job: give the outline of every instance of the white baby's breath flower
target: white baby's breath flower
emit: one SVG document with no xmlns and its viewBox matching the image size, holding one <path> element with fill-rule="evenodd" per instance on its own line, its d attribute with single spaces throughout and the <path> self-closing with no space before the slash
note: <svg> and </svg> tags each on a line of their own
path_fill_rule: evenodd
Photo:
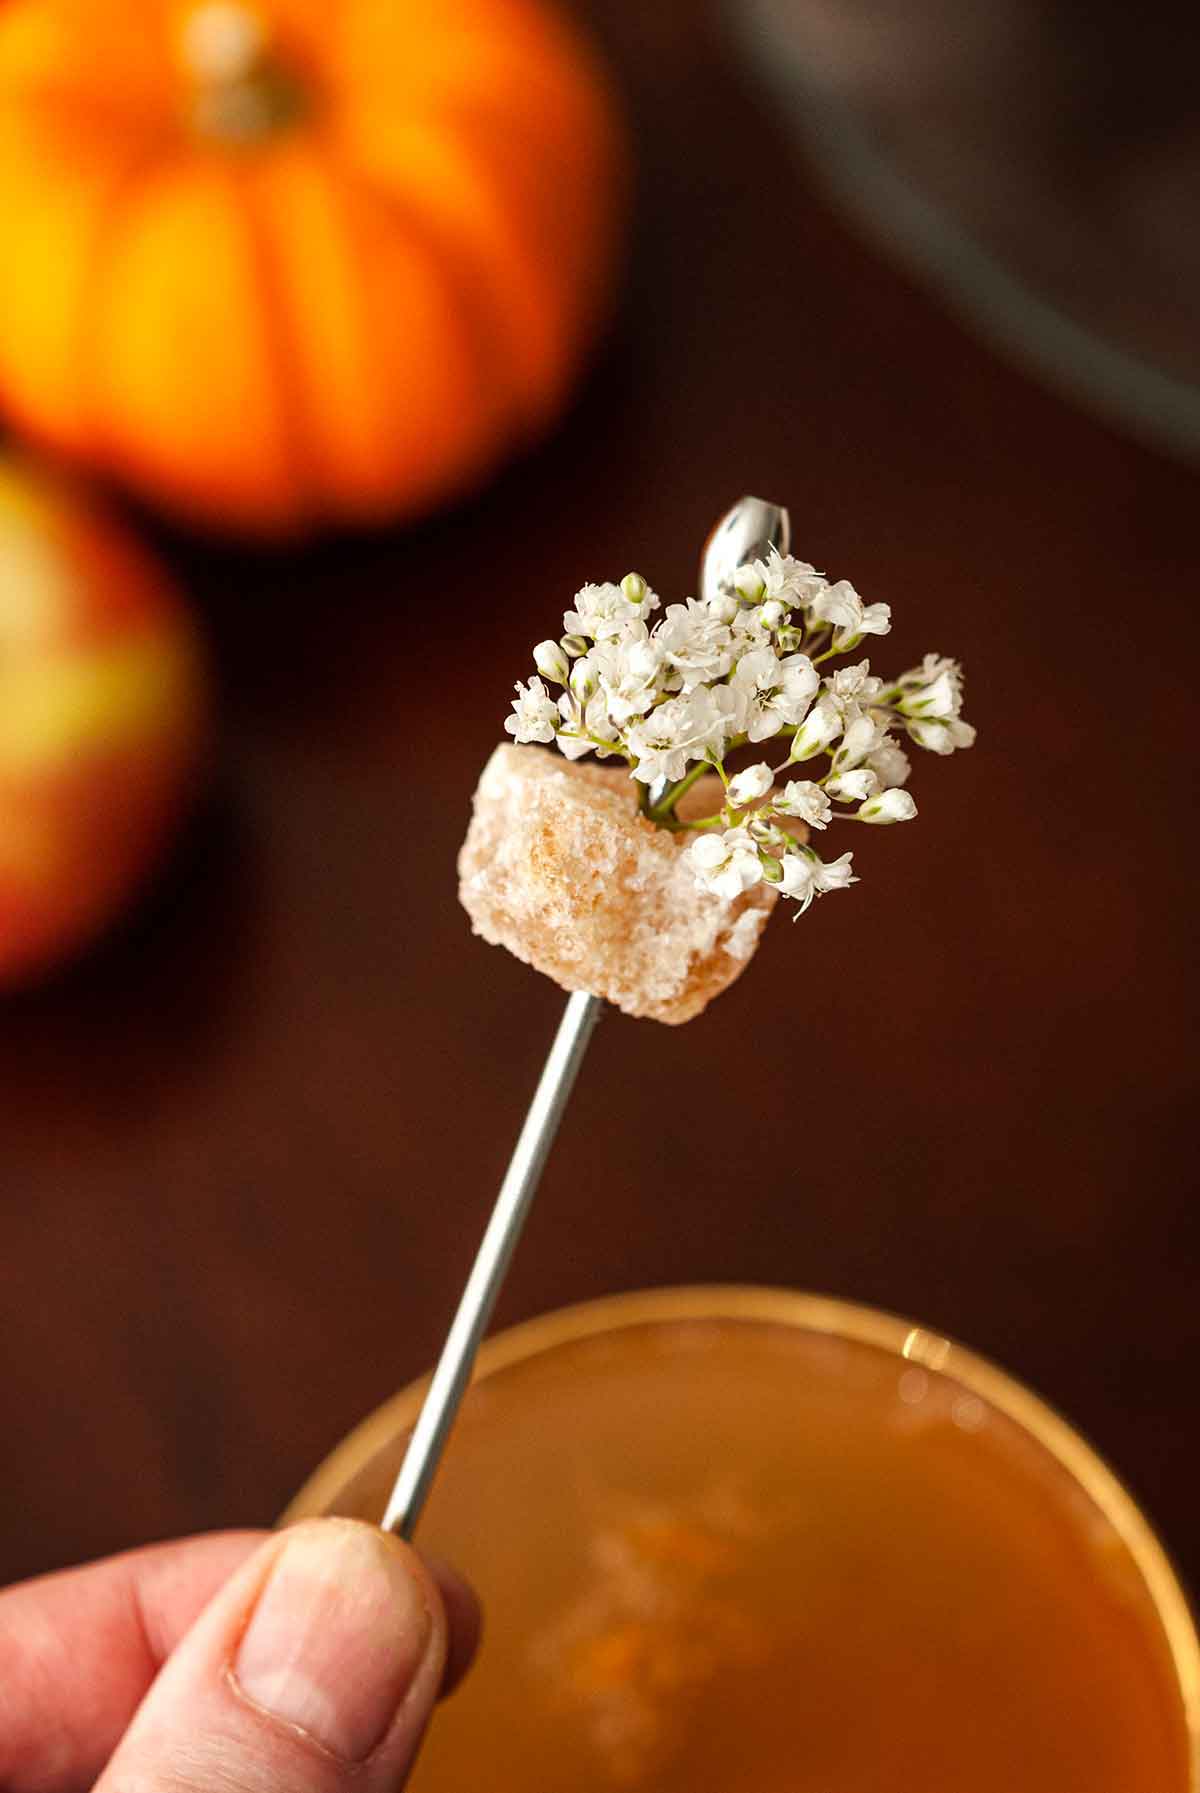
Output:
<svg viewBox="0 0 1200 1793">
<path fill-rule="evenodd" d="M 749 803 L 765 796 L 770 789 L 773 781 L 772 769 L 764 762 L 760 762 L 735 775 L 730 781 L 728 789 L 729 800 L 735 808 L 742 808 Z"/>
<path fill-rule="evenodd" d="M 793 837 L 770 818 L 772 808 L 768 807 L 753 813 L 745 824 L 752 839 L 760 846 L 775 852 L 783 851 L 792 845 Z M 764 876 L 770 877 L 769 870 L 764 866 Z"/>
<path fill-rule="evenodd" d="M 732 587 L 741 602 L 746 605 L 757 605 L 765 594 L 764 578 L 757 564 L 747 563 L 737 568 L 732 575 Z"/>
<path fill-rule="evenodd" d="M 739 607 L 731 626 L 736 655 L 741 655 L 750 650 L 766 647 L 780 656 L 797 651 L 802 639 L 802 630 L 793 627 L 790 621 L 791 612 L 780 600 L 769 599 L 759 604 Z"/>
<path fill-rule="evenodd" d="M 898 681 L 896 708 L 906 720 L 909 737 L 926 749 L 944 755 L 973 744 L 976 730 L 961 720 L 963 677 L 958 661 L 928 653 L 919 668 L 912 669 Z"/>
<path fill-rule="evenodd" d="M 764 621 L 765 605 L 740 606 L 731 624 L 731 635 L 736 659 L 742 657 L 750 651 L 764 648 L 769 652 L 777 652 L 777 648 L 771 637 L 772 633 Z"/>
<path fill-rule="evenodd" d="M 801 721 L 819 684 L 819 677 L 807 655 L 797 654 L 778 659 L 770 646 L 763 646 L 741 656 L 729 683 L 745 706 L 743 729 L 750 741 L 757 742 L 775 736 L 784 726 L 793 726 Z"/>
<path fill-rule="evenodd" d="M 856 715 L 847 723 L 843 737 L 833 757 L 833 770 L 837 773 L 848 771 L 862 764 L 870 754 L 880 746 L 886 732 L 885 726 L 868 713 Z"/>
<path fill-rule="evenodd" d="M 667 700 L 628 729 L 624 739 L 638 762 L 632 771 L 639 781 L 651 784 L 664 777 L 673 783 L 683 777 L 688 762 L 722 755 L 729 719 L 726 707 L 711 689 L 701 686 L 692 692 Z"/>
<path fill-rule="evenodd" d="M 601 757 L 605 757 L 604 742 L 616 747 L 619 742 L 619 733 L 607 713 L 602 694 L 594 693 L 583 705 L 569 693 L 563 693 L 558 702 L 559 725 L 556 737 L 557 745 L 566 758 L 575 760 L 594 750 Z"/>
<path fill-rule="evenodd" d="M 781 893 L 798 901 L 801 914 L 808 908 L 814 897 L 838 889 L 843 889 L 859 880 L 851 873 L 852 853 L 845 853 L 833 862 L 823 863 L 811 849 L 801 848 L 796 852 L 785 855 L 781 863 L 783 875 L 779 885 Z"/>
<path fill-rule="evenodd" d="M 884 635 L 890 631 L 890 607 L 883 602 L 865 607 L 859 594 L 849 581 L 841 580 L 824 588 L 815 598 L 811 607 L 813 618 L 834 625 L 833 647 L 838 651 L 848 651 L 866 634 Z"/>
<path fill-rule="evenodd" d="M 782 895 L 797 899 L 801 905 L 801 914 L 807 909 L 815 894 L 814 883 L 814 859 L 803 853 L 788 853 L 781 860 L 781 878 L 779 886 Z"/>
<path fill-rule="evenodd" d="M 809 605 L 828 582 L 811 564 L 780 553 L 777 548 L 771 547 L 766 562 L 759 560 L 754 563 L 754 571 L 768 600 L 778 600 L 790 609 Z"/>
<path fill-rule="evenodd" d="M 819 896 L 833 891 L 842 890 L 859 881 L 852 871 L 853 853 L 846 852 L 833 861 L 825 863 L 817 860 L 814 868 L 813 885 L 815 894 Z"/>
<path fill-rule="evenodd" d="M 649 711 L 662 687 L 664 667 L 663 658 L 655 638 L 651 637 L 642 623 L 632 624 L 622 637 L 598 644 L 591 654 L 610 717 L 620 727 Z"/>
<path fill-rule="evenodd" d="M 569 688 L 572 695 L 582 704 L 587 704 L 599 690 L 599 672 L 593 652 L 577 658 L 569 669 Z"/>
<path fill-rule="evenodd" d="M 773 808 L 782 815 L 799 818 L 817 829 L 825 829 L 832 815 L 829 798 L 824 789 L 814 782 L 793 780 L 788 782 L 773 801 Z"/>
<path fill-rule="evenodd" d="M 709 833 L 700 835 L 687 850 L 690 865 L 698 883 L 731 901 L 762 879 L 762 866 L 757 848 L 745 827 L 738 827 L 719 834 Z"/>
<path fill-rule="evenodd" d="M 956 667 L 943 668 L 930 684 L 902 689 L 896 705 L 902 714 L 911 717 L 945 719 L 957 716 L 961 710 L 962 683 Z"/>
<path fill-rule="evenodd" d="M 891 632 L 891 606 L 883 602 L 877 602 L 870 605 L 865 605 L 857 636 L 872 635 L 882 636 Z M 834 637 L 834 645 L 838 645 L 838 636 Z"/>
<path fill-rule="evenodd" d="M 518 695 L 512 702 L 513 714 L 505 719 L 505 729 L 520 743 L 549 743 L 553 740 L 558 722 L 558 711 L 541 678 L 535 676 L 528 683 L 518 682 L 514 687 Z"/>
<path fill-rule="evenodd" d="M 710 618 L 728 625 L 732 624 L 740 609 L 737 595 L 734 591 L 719 590 L 706 598 L 695 600 Z"/>
<path fill-rule="evenodd" d="M 824 682 L 826 689 L 845 715 L 850 706 L 869 707 L 879 695 L 883 688 L 883 680 L 870 675 L 870 660 L 864 660 L 855 665 L 839 669 L 827 676 Z"/>
<path fill-rule="evenodd" d="M 944 673 L 961 681 L 961 667 L 955 659 L 933 653 L 926 653 L 919 667 L 909 669 L 896 682 L 899 688 L 906 690 L 932 685 Z"/>
<path fill-rule="evenodd" d="M 609 582 L 601 584 L 586 584 L 576 593 L 575 608 L 563 612 L 563 632 L 590 640 L 601 638 L 613 631 L 611 625 L 619 624 L 633 613 L 633 609 L 617 584 Z"/>
<path fill-rule="evenodd" d="M 829 694 L 823 692 L 806 715 L 794 738 L 789 758 L 794 762 L 808 760 L 827 748 L 841 732 L 843 720 L 838 707 Z"/>
<path fill-rule="evenodd" d="M 846 852 L 833 861 L 825 863 L 817 859 L 814 874 L 814 884 L 818 895 L 846 888 L 859 881 L 852 873 L 851 869 L 853 856 L 852 852 Z"/>
<path fill-rule="evenodd" d="M 876 773 L 864 765 L 857 769 L 846 771 L 831 777 L 825 782 L 825 789 L 830 797 L 843 802 L 861 802 L 875 795 L 880 786 Z"/>
<path fill-rule="evenodd" d="M 892 788 L 871 797 L 856 813 L 859 819 L 865 822 L 877 824 L 887 824 L 913 819 L 917 813 L 915 802 L 908 792 L 898 788 Z"/>
<path fill-rule="evenodd" d="M 730 670 L 734 655 L 733 641 L 729 627 L 705 605 L 691 598 L 686 604 L 668 605 L 663 620 L 655 627 L 654 640 L 657 650 L 672 673 L 669 681 L 673 689 L 689 691 L 696 686 L 724 678 Z"/>
<path fill-rule="evenodd" d="M 785 655 L 799 648 L 803 632 L 802 628 L 792 626 L 790 619 L 794 608 L 806 605 L 827 583 L 810 564 L 782 555 L 773 546 L 766 561 L 757 560 L 738 569 L 733 578 L 734 593 L 741 601 L 737 613 L 731 620 L 735 634 L 744 638 L 753 647 L 762 646 L 773 634 L 780 633 L 777 649 Z"/>
<path fill-rule="evenodd" d="M 897 788 L 905 784 L 911 772 L 911 763 L 907 755 L 891 736 L 887 735 L 882 743 L 868 756 L 866 764 L 876 775 L 880 789 Z"/>
<path fill-rule="evenodd" d="M 864 636 L 890 631 L 889 606 L 865 604 L 849 580 L 830 583 L 809 564 L 771 550 L 767 558 L 739 568 L 727 585 L 703 598 L 671 605 L 653 629 L 648 624 L 660 601 L 639 574 L 629 574 L 618 584 L 584 585 L 564 617 L 564 638 L 539 642 L 533 652 L 538 676 L 518 685 L 505 729 L 520 742 L 556 743 L 566 757 L 622 755 L 642 789 L 643 814 L 698 833 L 688 852 L 690 867 L 705 887 L 731 898 L 765 879 L 805 910 L 816 896 L 855 883 L 849 852 L 827 865 L 784 826 L 787 817 L 821 831 L 834 817 L 833 802 L 857 805 L 852 818 L 877 825 L 912 819 L 917 807 L 903 788 L 911 772 L 909 757 L 889 731 L 904 728 L 914 743 L 941 756 L 972 745 L 976 731 L 961 718 L 963 677 L 958 662 L 932 653 L 894 682 L 881 679 L 865 660 L 820 675 L 805 647 L 813 628 L 834 633 L 820 660 L 850 652 Z M 651 812 L 644 787 L 679 782 L 693 763 L 712 763 L 726 780 L 726 811 L 699 819 L 680 820 L 669 801 Z M 724 756 L 745 743 L 766 741 L 787 729 L 792 735 L 788 766 L 827 752 L 832 762 L 824 782 L 793 778 L 779 792 L 765 760 L 729 776 Z M 555 701 L 543 681 L 565 688 Z"/>
<path fill-rule="evenodd" d="M 839 629 L 856 631 L 863 615 L 862 601 L 854 586 L 847 580 L 843 579 L 826 585 L 814 596 L 810 607 L 813 620 L 830 624 Z"/>
<path fill-rule="evenodd" d="M 535 647 L 533 657 L 538 671 L 544 678 L 561 685 L 565 685 L 570 675 L 570 664 L 561 644 L 547 638 Z"/>
<path fill-rule="evenodd" d="M 574 724 L 569 724 L 567 730 L 558 732 L 555 739 L 559 749 L 566 759 L 574 761 L 594 751 L 593 744 L 583 732 L 576 732 Z"/>
<path fill-rule="evenodd" d="M 645 615 L 657 607 L 658 599 L 642 581 L 643 594 L 639 601 L 633 601 L 627 594 L 624 586 L 610 583 L 584 585 L 576 595 L 575 608 L 564 613 L 563 622 L 564 632 L 598 641 L 610 639 L 620 634 L 629 622 L 644 619 Z"/>
<path fill-rule="evenodd" d="M 910 738 L 923 748 L 943 756 L 953 753 L 957 749 L 968 748 L 974 744 L 977 732 L 974 727 L 956 718 L 942 719 L 914 719 L 907 721 L 907 732 Z"/>
</svg>

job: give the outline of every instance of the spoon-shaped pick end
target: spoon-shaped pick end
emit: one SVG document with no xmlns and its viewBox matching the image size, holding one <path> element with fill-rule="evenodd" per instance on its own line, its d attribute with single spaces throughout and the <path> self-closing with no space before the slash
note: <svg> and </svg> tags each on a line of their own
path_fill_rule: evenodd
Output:
<svg viewBox="0 0 1200 1793">
<path fill-rule="evenodd" d="M 700 598 L 712 598 L 729 586 L 738 567 L 758 559 L 764 559 L 773 546 L 783 555 L 789 551 L 791 534 L 789 514 L 786 508 L 752 496 L 745 496 L 737 501 L 715 524 L 702 551 L 698 589 Z M 670 787 L 668 779 L 660 778 L 651 785 L 648 795 L 651 806 L 661 803 Z"/>
<path fill-rule="evenodd" d="M 789 551 L 791 532 L 787 508 L 747 495 L 739 500 L 715 523 L 703 549 L 700 566 L 699 593 L 700 597 L 711 597 L 728 584 L 738 567 L 758 559 L 764 559 L 773 546 L 784 555 Z"/>
</svg>

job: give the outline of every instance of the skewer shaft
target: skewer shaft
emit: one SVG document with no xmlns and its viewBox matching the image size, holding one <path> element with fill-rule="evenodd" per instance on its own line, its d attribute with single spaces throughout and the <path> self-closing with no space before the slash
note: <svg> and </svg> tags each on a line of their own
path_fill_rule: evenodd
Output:
<svg viewBox="0 0 1200 1793">
<path fill-rule="evenodd" d="M 474 1360 L 527 1215 L 590 1038 L 603 1006 L 601 999 L 579 991 L 570 996 L 410 1440 L 383 1519 L 383 1528 L 408 1539 L 414 1530 L 472 1370 Z"/>
</svg>

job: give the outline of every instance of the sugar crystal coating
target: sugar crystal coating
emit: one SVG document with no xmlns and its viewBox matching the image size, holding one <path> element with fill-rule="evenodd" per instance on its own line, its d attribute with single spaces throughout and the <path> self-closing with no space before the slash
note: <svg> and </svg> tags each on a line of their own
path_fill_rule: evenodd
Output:
<svg viewBox="0 0 1200 1793">
<path fill-rule="evenodd" d="M 677 1024 L 698 1014 L 746 968 L 777 897 L 765 882 L 731 900 L 699 887 L 681 852 L 693 835 L 674 834 L 650 823 L 638 812 L 636 787 L 625 769 L 565 760 L 538 747 L 502 745 L 490 756 L 475 793 L 473 817 L 459 858 L 460 896 L 475 932 L 543 972 L 568 990 L 584 990 L 605 998 L 631 1015 Z M 689 794 L 692 815 L 711 813 L 722 800 L 717 780 L 706 777 Z"/>
</svg>

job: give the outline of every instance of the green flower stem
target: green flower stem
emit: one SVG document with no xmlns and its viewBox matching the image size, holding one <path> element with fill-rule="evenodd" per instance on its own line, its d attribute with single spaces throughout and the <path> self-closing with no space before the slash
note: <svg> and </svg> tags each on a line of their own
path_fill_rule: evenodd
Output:
<svg viewBox="0 0 1200 1793">
<path fill-rule="evenodd" d="M 682 832 L 687 831 L 704 832 L 719 828 L 723 829 L 728 825 L 724 811 L 708 817 L 699 819 L 681 820 L 675 817 L 659 820 L 657 825 L 671 832 Z"/>
<path fill-rule="evenodd" d="M 665 822 L 671 815 L 678 801 L 698 780 L 703 774 L 711 769 L 710 762 L 701 760 L 680 780 L 670 787 L 659 803 L 647 809 L 646 814 L 655 822 Z"/>
<path fill-rule="evenodd" d="M 557 732 L 564 738 L 586 740 L 593 746 L 609 754 L 617 754 L 629 760 L 633 757 L 628 750 L 618 742 L 609 741 L 590 733 L 564 729 Z"/>
</svg>

